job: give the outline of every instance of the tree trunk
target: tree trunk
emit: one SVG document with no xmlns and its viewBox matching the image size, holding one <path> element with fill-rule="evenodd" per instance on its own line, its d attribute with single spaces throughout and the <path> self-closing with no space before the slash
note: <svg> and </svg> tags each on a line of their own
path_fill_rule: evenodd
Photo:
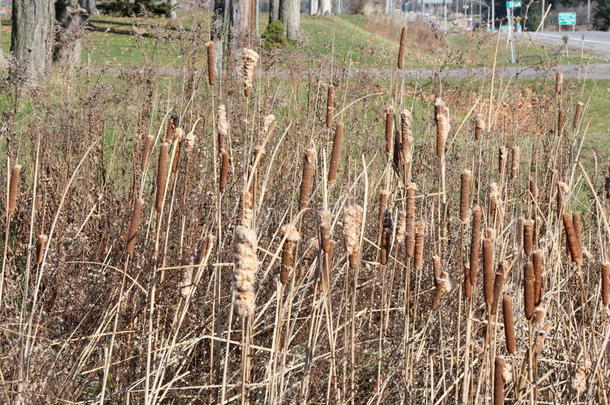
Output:
<svg viewBox="0 0 610 405">
<path fill-rule="evenodd" d="M 222 76 L 223 46 L 224 38 L 226 38 L 225 25 L 225 0 L 214 0 L 214 12 L 211 30 L 211 39 L 214 43 L 215 51 L 215 65 L 218 78 Z"/>
<path fill-rule="evenodd" d="M 284 14 L 285 20 L 283 21 L 285 25 L 287 38 L 292 41 L 298 41 L 300 38 L 300 0 L 284 0 L 283 3 L 286 9 Z"/>
<path fill-rule="evenodd" d="M 167 18 L 171 19 L 175 19 L 177 15 L 176 13 L 177 1 L 178 0 L 169 0 L 169 5 L 171 6 L 170 10 L 167 15 Z"/>
<path fill-rule="evenodd" d="M 96 6 L 96 1 L 94 0 L 79 0 L 80 4 L 83 9 L 87 12 L 88 16 L 98 16 L 99 12 Z"/>
<path fill-rule="evenodd" d="M 318 11 L 319 0 L 310 0 L 310 15 L 316 15 Z"/>
<path fill-rule="evenodd" d="M 331 0 L 320 0 L 320 9 L 318 13 L 322 15 L 330 15 L 332 12 Z"/>
<path fill-rule="evenodd" d="M 55 10 L 58 27 L 56 34 L 56 40 L 53 55 L 53 60 L 69 68 L 77 66 L 80 62 L 82 48 L 81 45 L 81 39 L 84 32 L 86 18 L 87 14 L 85 9 L 80 6 L 78 0 L 58 0 L 55 4 Z"/>
<path fill-rule="evenodd" d="M 270 0 L 269 3 L 270 8 L 269 11 L 269 24 L 279 19 L 279 0 Z"/>
<path fill-rule="evenodd" d="M 50 64 L 51 47 L 53 39 L 52 30 L 54 10 L 52 1 L 47 0 L 14 0 L 12 12 L 11 53 L 15 63 L 11 71 L 10 75 L 13 80 L 18 79 L 28 81 L 32 80 L 36 81 L 44 78 Z"/>
<path fill-rule="evenodd" d="M 254 21 L 252 14 L 252 4 L 253 0 L 233 0 L 231 3 L 231 39 L 232 45 L 238 48 L 249 47 L 251 43 L 251 37 L 253 33 Z"/>
</svg>

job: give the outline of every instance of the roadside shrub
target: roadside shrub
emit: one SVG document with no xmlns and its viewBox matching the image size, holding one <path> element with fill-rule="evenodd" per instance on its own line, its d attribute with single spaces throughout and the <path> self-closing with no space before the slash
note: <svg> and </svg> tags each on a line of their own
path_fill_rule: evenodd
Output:
<svg viewBox="0 0 610 405">
<path fill-rule="evenodd" d="M 277 47 L 282 47 L 287 45 L 287 39 L 285 33 L 285 26 L 281 21 L 277 20 L 267 26 L 265 31 L 262 36 L 264 40 L 263 47 L 268 50 Z"/>
</svg>

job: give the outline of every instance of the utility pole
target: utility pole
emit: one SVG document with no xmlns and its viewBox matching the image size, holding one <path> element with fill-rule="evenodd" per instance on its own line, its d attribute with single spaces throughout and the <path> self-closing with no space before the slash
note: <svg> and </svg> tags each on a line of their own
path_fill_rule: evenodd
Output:
<svg viewBox="0 0 610 405">
<path fill-rule="evenodd" d="M 492 32 L 495 31 L 495 0 L 492 0 L 491 3 L 491 22 Z"/>
<path fill-rule="evenodd" d="M 591 0 L 588 0 L 587 3 L 587 30 L 590 30 L 591 28 Z"/>
</svg>

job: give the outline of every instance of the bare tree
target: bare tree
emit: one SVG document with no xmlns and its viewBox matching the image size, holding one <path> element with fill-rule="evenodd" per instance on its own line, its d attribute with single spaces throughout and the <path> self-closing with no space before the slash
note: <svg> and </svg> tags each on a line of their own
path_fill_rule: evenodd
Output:
<svg viewBox="0 0 610 405">
<path fill-rule="evenodd" d="M 319 7 L 318 14 L 325 15 L 330 15 L 332 12 L 332 5 L 331 0 L 320 0 L 319 3 Z"/>
<path fill-rule="evenodd" d="M 293 41 L 297 41 L 300 37 L 300 0 L 280 0 L 281 8 L 280 13 L 282 21 L 286 28 L 286 34 L 288 39 Z"/>
<path fill-rule="evenodd" d="M 14 63 L 10 74 L 12 79 L 39 80 L 45 76 L 50 65 L 53 40 L 52 29 L 54 10 L 52 1 L 46 0 L 14 0 L 12 16 L 11 53 Z"/>
<path fill-rule="evenodd" d="M 95 16 L 99 15 L 99 12 L 96 6 L 96 1 L 94 0 L 79 0 L 80 4 L 82 8 L 86 10 L 88 16 Z"/>
<path fill-rule="evenodd" d="M 82 48 L 81 45 L 81 39 L 83 35 L 87 16 L 87 12 L 80 4 L 78 0 L 57 0 L 55 3 L 55 10 L 58 27 L 56 33 L 56 38 L 53 51 L 53 61 L 58 62 L 70 68 L 77 66 L 80 62 Z"/>
</svg>

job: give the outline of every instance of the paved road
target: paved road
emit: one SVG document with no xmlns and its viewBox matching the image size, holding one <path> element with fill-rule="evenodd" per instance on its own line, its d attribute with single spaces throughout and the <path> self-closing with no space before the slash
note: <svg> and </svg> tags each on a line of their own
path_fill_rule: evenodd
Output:
<svg viewBox="0 0 610 405">
<path fill-rule="evenodd" d="M 542 42 L 560 46 L 563 45 L 563 37 L 568 36 L 568 47 L 572 49 L 579 49 L 582 47 L 584 50 L 593 52 L 606 59 L 610 59 L 610 32 L 592 31 L 579 31 L 567 32 L 545 32 L 537 33 L 523 32 L 518 35 L 524 39 L 530 39 L 537 42 Z"/>
</svg>

